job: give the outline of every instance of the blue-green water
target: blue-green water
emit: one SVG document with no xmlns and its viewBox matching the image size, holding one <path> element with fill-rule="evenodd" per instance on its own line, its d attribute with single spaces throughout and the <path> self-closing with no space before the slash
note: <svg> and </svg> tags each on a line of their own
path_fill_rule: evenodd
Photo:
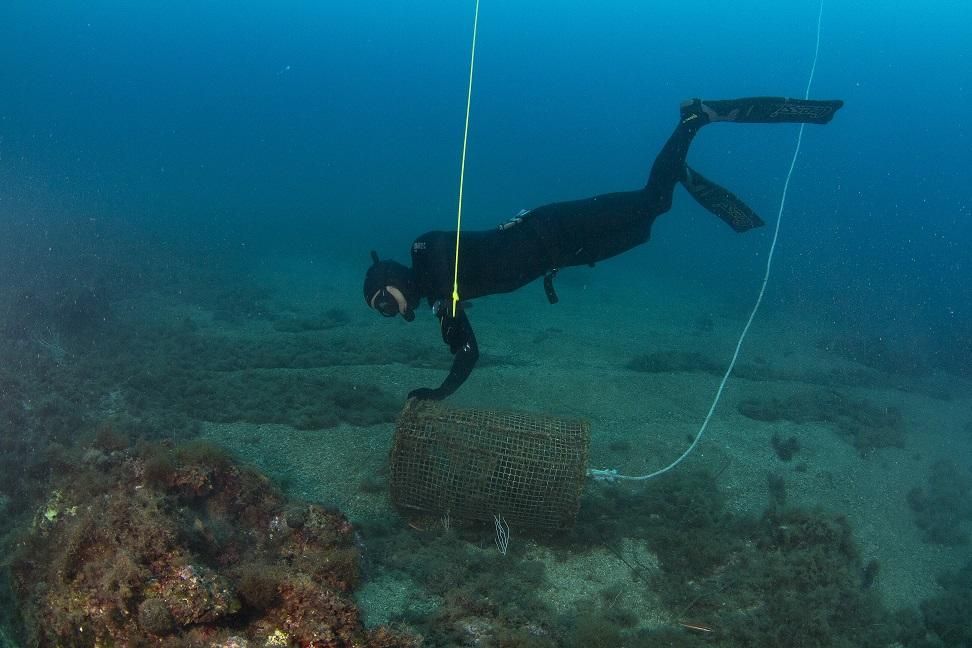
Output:
<svg viewBox="0 0 972 648">
<path fill-rule="evenodd" d="M 362 505 L 344 479 L 320 491 L 321 476 L 286 467 L 302 443 L 275 443 L 272 458 L 252 448 L 246 433 L 207 429 L 212 423 L 351 430 L 365 427 L 375 450 L 352 483 L 382 469 L 393 416 L 409 389 L 438 384 L 450 360 L 426 311 L 409 327 L 375 318 L 359 297 L 370 250 L 406 262 L 411 241 L 426 230 L 454 228 L 473 13 L 472 2 L 236 3 L 13 2 L 0 5 L 0 400 L 1 513 L 7 526 L 26 526 L 50 487 L 49 446 L 84 447 L 103 419 L 130 417 L 130 439 L 206 434 L 255 462 L 294 491 L 345 508 L 356 522 L 395 514 L 371 488 Z M 942 587 L 929 572 L 960 566 L 968 544 L 926 543 L 912 517 L 923 501 L 907 491 L 931 486 L 940 458 L 953 460 L 957 485 L 942 506 L 953 532 L 967 535 L 972 418 L 972 267 L 972 161 L 968 110 L 972 65 L 967 45 L 969 10 L 962 2 L 910 3 L 827 2 L 810 96 L 847 102 L 830 125 L 807 127 L 791 180 L 767 296 L 710 434 L 713 473 L 726 455 L 742 468 L 724 473 L 739 513 L 762 514 L 769 474 L 783 472 L 795 502 L 848 514 L 865 558 L 885 563 L 877 588 L 889 607 L 917 607 Z M 514 295 L 487 298 L 470 311 L 484 360 L 454 402 L 477 407 L 508 406 L 588 417 L 594 424 L 593 461 L 634 471 L 652 470 L 678 455 L 704 415 L 760 284 L 798 126 L 714 125 L 701 130 L 688 157 L 692 165 L 745 199 L 770 225 L 739 237 L 677 190 L 673 210 L 656 221 L 650 243 L 590 270 L 569 270 L 557 280 L 562 302 L 551 308 L 536 284 Z M 813 62 L 819 5 L 815 2 L 764 3 L 519 2 L 482 0 L 465 181 L 464 228 L 490 229 L 524 208 L 642 186 L 655 155 L 675 125 L 681 99 L 764 95 L 803 96 Z M 623 516 L 628 495 L 584 503 L 574 553 L 594 547 L 596 509 Z M 377 390 L 374 410 L 342 395 L 320 402 L 303 392 L 329 383 L 330 370 L 349 387 Z M 807 466 L 798 471 L 770 450 L 771 435 L 800 437 Z M 391 559 L 394 533 L 383 528 L 375 583 L 415 568 Z M 309 456 L 348 457 L 348 439 L 324 435 Z M 436 621 L 392 608 L 380 617 L 426 629 Z M 268 369 L 299 371 L 284 378 L 214 374 Z M 882 506 L 882 475 L 892 475 L 895 506 Z M 869 437 L 865 429 L 904 434 L 903 446 Z M 649 512 L 633 514 L 630 527 L 643 539 Z M 914 537 L 897 544 L 879 528 L 908 529 Z M 631 642 L 639 626 L 606 615 Z M 909 570 L 903 558 L 914 546 L 929 552 Z M 670 351 L 690 353 L 669 365 L 650 354 Z M 837 444 L 814 446 L 829 427 L 837 431 Z M 861 506 L 851 503 L 852 475 L 859 475 Z M 545 637 L 565 638 L 574 626 L 564 622 Z M 789 413 L 773 420 L 770 404 Z M 605 537 L 628 537 L 612 525 Z"/>
</svg>

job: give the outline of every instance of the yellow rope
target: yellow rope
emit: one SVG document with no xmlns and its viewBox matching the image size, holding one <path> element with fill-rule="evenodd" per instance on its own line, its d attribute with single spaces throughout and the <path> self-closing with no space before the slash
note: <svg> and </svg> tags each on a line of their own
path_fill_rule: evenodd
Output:
<svg viewBox="0 0 972 648">
<path fill-rule="evenodd" d="M 458 208 L 457 219 L 455 254 L 454 280 L 452 298 L 452 316 L 455 317 L 459 300 L 458 285 L 459 255 L 463 194 L 465 165 L 468 136 L 474 66 L 478 25 L 479 0 L 476 0 L 469 71 L 466 112 L 459 186 Z"/>
</svg>

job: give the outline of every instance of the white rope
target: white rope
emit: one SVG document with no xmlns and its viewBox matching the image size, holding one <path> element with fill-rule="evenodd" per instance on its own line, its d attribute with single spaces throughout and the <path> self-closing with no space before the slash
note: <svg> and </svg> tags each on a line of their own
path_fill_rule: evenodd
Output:
<svg viewBox="0 0 972 648">
<path fill-rule="evenodd" d="M 600 481 L 628 480 L 635 481 L 644 481 L 661 475 L 671 470 L 681 463 L 695 448 L 701 439 L 715 411 L 723 393 L 724 389 L 737 361 L 742 345 L 760 307 L 768 283 L 790 182 L 801 147 L 805 124 L 800 124 L 797 141 L 784 184 L 772 240 L 767 257 L 765 271 L 757 298 L 746 323 L 739 337 L 731 360 L 723 376 L 711 405 L 698 431 L 689 447 L 674 461 L 666 467 L 644 475 L 632 476 L 618 474 L 616 470 L 589 470 L 587 474 Z M 823 7 L 823 0 L 821 0 L 818 15 L 814 55 L 804 98 L 808 100 L 819 54 Z"/>
</svg>

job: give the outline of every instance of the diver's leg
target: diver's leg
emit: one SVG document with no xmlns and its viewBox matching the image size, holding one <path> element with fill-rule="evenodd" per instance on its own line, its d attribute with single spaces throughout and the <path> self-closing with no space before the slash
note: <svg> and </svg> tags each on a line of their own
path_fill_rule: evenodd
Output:
<svg viewBox="0 0 972 648">
<path fill-rule="evenodd" d="M 662 194 L 673 189 L 674 183 L 683 179 L 686 156 L 692 140 L 700 128 L 709 123 L 723 121 L 742 123 L 806 123 L 827 124 L 843 104 L 842 100 L 806 100 L 781 97 L 751 97 L 729 100 L 711 100 L 691 99 L 680 104 L 680 122 L 656 158 L 645 189 L 653 189 Z"/>
<path fill-rule="evenodd" d="M 686 158 L 691 143 L 699 128 L 709 122 L 708 118 L 700 118 L 693 116 L 687 116 L 683 114 L 677 126 L 656 157 L 651 169 L 648 180 L 643 191 L 648 201 L 652 218 L 670 210 L 675 184 L 685 179 Z"/>
<path fill-rule="evenodd" d="M 844 102 L 838 100 L 805 100 L 780 97 L 750 97 L 730 100 L 709 100 L 693 99 L 683 102 L 680 107 L 681 125 L 695 125 L 696 130 L 705 124 L 721 121 L 744 123 L 808 123 L 827 124 Z M 764 224 L 757 214 L 734 194 L 685 165 L 684 172 L 678 179 L 696 201 L 704 208 L 714 214 L 740 233 Z"/>
</svg>

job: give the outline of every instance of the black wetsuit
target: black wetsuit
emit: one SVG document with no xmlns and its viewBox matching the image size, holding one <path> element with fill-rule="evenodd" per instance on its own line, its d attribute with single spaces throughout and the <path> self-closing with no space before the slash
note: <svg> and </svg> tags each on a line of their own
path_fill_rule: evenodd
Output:
<svg viewBox="0 0 972 648">
<path fill-rule="evenodd" d="M 462 300 L 511 291 L 544 276 L 548 299 L 555 301 L 551 278 L 559 268 L 589 264 L 615 256 L 647 241 L 655 218 L 670 209 L 675 185 L 679 182 L 698 203 L 740 233 L 764 223 L 740 198 L 685 165 L 689 146 L 698 129 L 713 119 L 743 123 L 804 123 L 827 124 L 844 102 L 840 100 L 791 99 L 786 97 L 751 97 L 738 99 L 707 101 L 695 99 L 682 103 L 680 121 L 654 162 L 646 186 L 640 190 L 599 195 L 588 199 L 548 204 L 525 213 L 494 230 L 461 234 L 458 292 Z M 454 317 L 450 310 L 454 267 L 455 232 L 428 232 L 413 242 L 411 271 L 416 295 L 427 299 L 440 319 L 443 338 L 455 356 L 451 372 L 439 388 L 414 390 L 410 395 L 421 398 L 443 398 L 454 392 L 469 375 L 479 355 L 476 340 L 468 320 L 460 305 Z M 374 306 L 378 288 L 389 283 L 383 275 L 366 279 L 365 298 Z"/>
<path fill-rule="evenodd" d="M 541 277 L 550 277 L 560 268 L 591 264 L 615 256 L 647 241 L 655 218 L 670 209 L 675 184 L 684 179 L 687 150 L 701 123 L 683 121 L 677 126 L 653 164 L 646 186 L 640 190 L 605 194 L 586 199 L 548 204 L 529 211 L 496 229 L 461 233 L 458 291 L 463 301 L 487 295 L 513 291 Z M 470 374 L 479 354 L 476 339 L 468 319 L 460 304 L 454 318 L 451 312 L 454 266 L 455 232 L 433 231 L 424 234 L 414 241 L 411 251 L 413 273 L 419 295 L 429 301 L 440 320 L 443 338 L 455 356 L 450 373 L 438 389 L 418 389 L 409 395 L 423 398 L 442 398 L 454 392 Z M 555 299 L 548 279 L 548 298 Z"/>
</svg>

